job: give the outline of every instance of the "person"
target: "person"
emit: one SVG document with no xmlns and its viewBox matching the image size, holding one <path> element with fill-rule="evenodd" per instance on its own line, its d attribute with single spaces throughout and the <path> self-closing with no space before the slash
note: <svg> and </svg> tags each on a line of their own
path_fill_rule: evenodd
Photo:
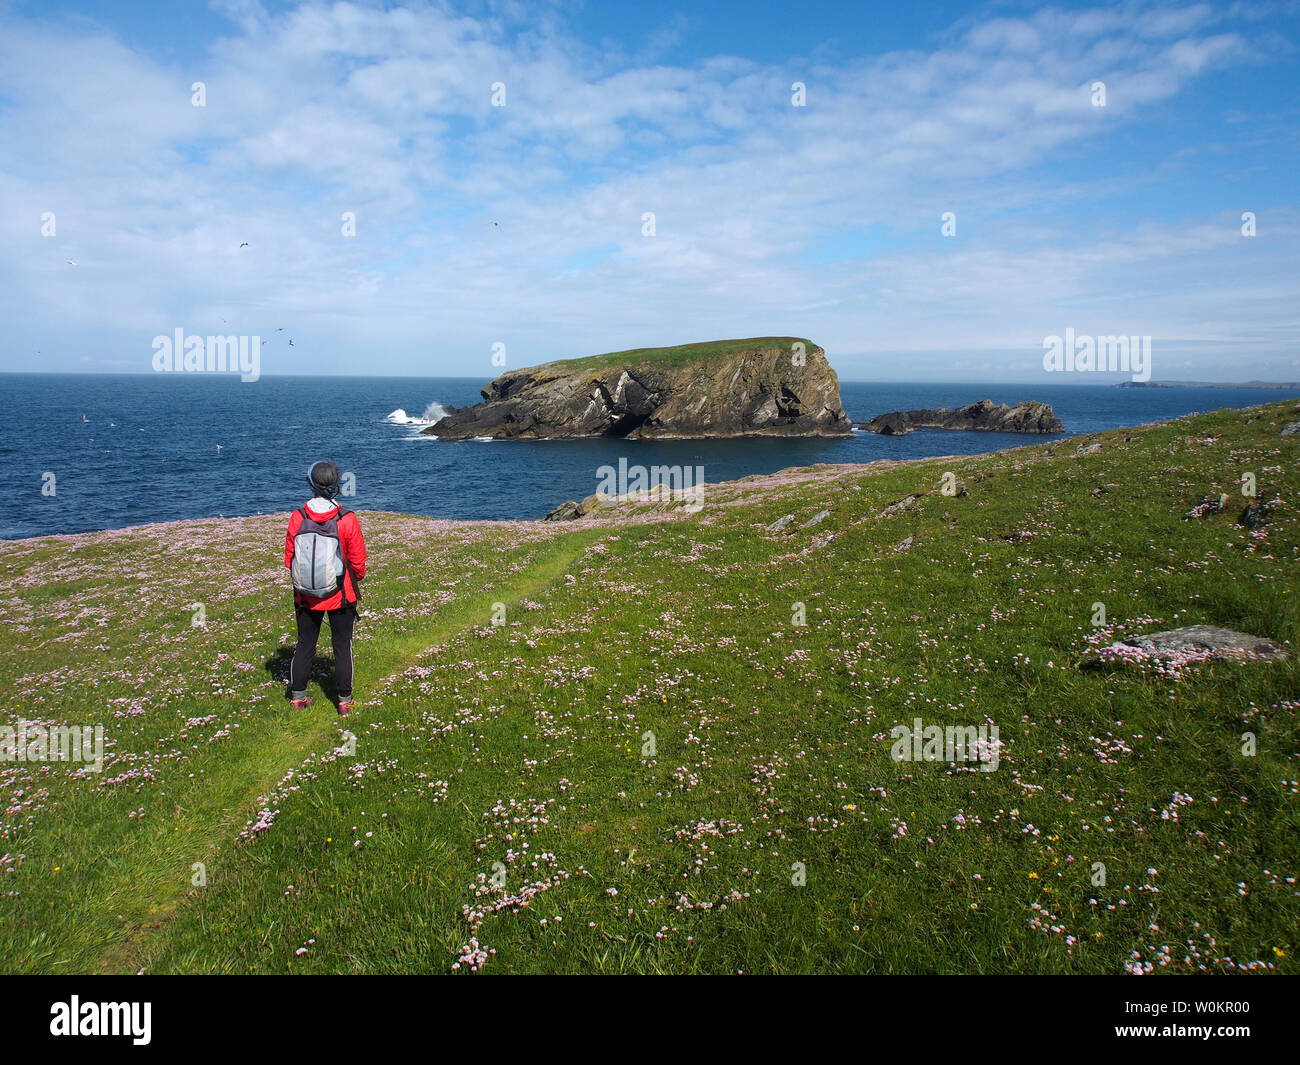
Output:
<svg viewBox="0 0 1300 1065">
<path fill-rule="evenodd" d="M 332 462 L 322 461 L 311 466 L 307 477 L 314 497 L 290 516 L 285 543 L 285 566 L 291 570 L 294 592 L 297 641 L 290 669 L 290 701 L 295 710 L 312 705 L 306 691 L 323 619 L 328 614 L 333 651 L 339 715 L 347 716 L 353 708 L 353 658 L 351 644 L 359 594 L 358 584 L 366 575 L 366 548 L 357 515 L 334 502 L 340 486 L 340 472 Z"/>
</svg>

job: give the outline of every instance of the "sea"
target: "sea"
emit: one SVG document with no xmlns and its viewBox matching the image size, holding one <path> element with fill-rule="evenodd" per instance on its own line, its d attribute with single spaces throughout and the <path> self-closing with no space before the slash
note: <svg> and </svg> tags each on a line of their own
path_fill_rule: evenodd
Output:
<svg viewBox="0 0 1300 1065">
<path fill-rule="evenodd" d="M 347 506 L 452 519 L 538 519 L 565 500 L 578 500 L 596 490 L 600 466 L 628 464 L 702 467 L 708 483 L 818 463 L 858 463 L 977 453 L 1044 442 L 1053 436 L 922 430 L 897 438 L 862 432 L 840 439 L 751 439 L 648 442 L 613 439 L 443 442 L 419 432 L 447 408 L 479 402 L 482 379 L 387 377 L 265 377 L 245 384 L 235 376 L 192 374 L 0 374 L 8 409 L 0 422 L 0 476 L 7 504 L 0 512 L 0 540 L 82 532 L 185 519 L 287 512 L 308 499 L 307 469 L 326 458 L 349 475 Z M 1300 392 L 1234 387 L 1125 388 L 1107 385 L 840 382 L 844 407 L 855 422 L 896 410 L 959 406 L 985 398 L 1008 404 L 1034 399 L 1051 404 L 1069 436 L 1172 419 L 1189 413 L 1277 401 Z"/>
</svg>

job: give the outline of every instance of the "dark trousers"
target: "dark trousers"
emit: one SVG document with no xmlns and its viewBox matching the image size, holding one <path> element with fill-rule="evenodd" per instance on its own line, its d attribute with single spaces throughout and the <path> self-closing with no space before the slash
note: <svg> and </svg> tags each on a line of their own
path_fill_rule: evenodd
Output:
<svg viewBox="0 0 1300 1065">
<path fill-rule="evenodd" d="M 356 607 L 351 605 L 328 611 L 309 609 L 299 604 L 295 606 L 298 638 L 290 670 L 290 687 L 292 692 L 304 692 L 307 686 L 324 616 L 328 612 L 335 667 L 335 677 L 338 695 L 342 698 L 351 696 L 353 683 L 353 660 L 351 646 Z"/>
</svg>

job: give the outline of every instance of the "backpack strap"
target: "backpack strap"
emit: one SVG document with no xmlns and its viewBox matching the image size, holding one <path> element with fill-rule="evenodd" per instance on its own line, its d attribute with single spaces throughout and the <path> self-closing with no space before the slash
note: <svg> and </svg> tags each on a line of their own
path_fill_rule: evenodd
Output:
<svg viewBox="0 0 1300 1065">
<path fill-rule="evenodd" d="M 351 605 L 355 610 L 361 599 L 360 585 L 344 550 L 340 536 L 339 543 L 339 551 L 344 564 L 345 574 L 350 576 L 356 598 L 350 604 L 346 596 L 346 583 L 340 588 L 342 604 L 345 608 Z M 339 505 L 336 520 L 340 523 L 345 516 L 355 513 Z"/>
<path fill-rule="evenodd" d="M 297 513 L 301 515 L 303 523 L 311 519 L 310 518 L 305 504 L 298 509 Z M 300 594 L 296 588 L 293 591 L 293 597 L 295 605 L 297 606 L 299 594 Z M 297 536 L 303 532 L 303 524 L 300 521 L 300 526 L 298 531 L 295 535 L 295 542 Z"/>
</svg>

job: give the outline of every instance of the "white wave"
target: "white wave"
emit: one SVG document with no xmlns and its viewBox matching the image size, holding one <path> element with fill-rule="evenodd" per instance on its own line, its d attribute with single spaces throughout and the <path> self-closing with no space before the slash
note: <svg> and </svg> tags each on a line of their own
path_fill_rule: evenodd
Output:
<svg viewBox="0 0 1300 1065">
<path fill-rule="evenodd" d="M 414 425 L 427 425 L 435 423 L 448 413 L 446 408 L 441 404 L 435 401 L 429 403 L 420 417 L 409 416 L 404 408 L 395 409 L 387 415 L 385 420 L 395 424 Z"/>
</svg>

